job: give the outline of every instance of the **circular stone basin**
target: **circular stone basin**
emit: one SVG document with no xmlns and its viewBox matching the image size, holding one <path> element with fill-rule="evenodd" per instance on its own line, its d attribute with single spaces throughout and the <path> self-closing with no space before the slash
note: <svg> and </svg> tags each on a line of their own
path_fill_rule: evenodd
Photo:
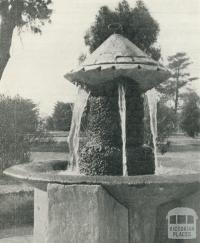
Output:
<svg viewBox="0 0 200 243">
<path fill-rule="evenodd" d="M 200 174 L 165 175 L 167 174 L 157 175 L 127 176 L 97 176 L 71 175 L 66 171 L 64 171 L 67 167 L 67 161 L 63 161 L 57 160 L 58 161 L 53 161 L 33 163 L 28 163 L 14 166 L 9 168 L 4 171 L 4 174 L 20 179 L 36 188 L 43 190 L 47 190 L 48 184 L 81 185 L 100 185 L 105 189 L 120 202 L 124 205 L 133 205 L 134 203 L 138 203 L 142 204 L 146 202 L 151 202 L 154 206 L 159 205 L 165 202 L 186 197 L 200 190 Z"/>
</svg>

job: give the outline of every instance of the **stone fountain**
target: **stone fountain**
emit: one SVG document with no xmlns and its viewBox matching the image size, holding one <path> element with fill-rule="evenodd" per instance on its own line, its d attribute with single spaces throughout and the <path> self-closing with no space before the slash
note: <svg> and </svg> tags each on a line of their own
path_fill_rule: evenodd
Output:
<svg viewBox="0 0 200 243">
<path fill-rule="evenodd" d="M 72 138 L 70 142 L 72 151 L 75 146 L 76 154 L 71 153 L 70 167 L 68 161 L 51 161 L 13 166 L 5 171 L 6 175 L 13 176 L 30 184 L 35 188 L 34 219 L 34 235 L 36 243 L 76 243 L 80 242 L 87 243 L 159 243 L 178 242 L 169 238 L 167 225 L 170 221 L 166 219 L 169 211 L 175 208 L 188 207 L 194 210 L 200 215 L 199 201 L 200 197 L 200 174 L 174 175 L 154 175 L 158 166 L 155 161 L 154 149 L 144 144 L 144 93 L 167 79 L 170 75 L 166 68 L 149 57 L 126 38 L 118 34 L 113 34 L 96 50 L 88 57 L 81 67 L 65 75 L 66 78 L 87 92 L 86 106 L 87 118 L 86 141 L 79 148 Z M 197 234 L 192 242 L 200 242 L 200 234 Z M 197 221 L 197 232 L 200 231 L 200 226 Z M 189 242 L 186 238 L 182 237 L 183 242 Z"/>
</svg>

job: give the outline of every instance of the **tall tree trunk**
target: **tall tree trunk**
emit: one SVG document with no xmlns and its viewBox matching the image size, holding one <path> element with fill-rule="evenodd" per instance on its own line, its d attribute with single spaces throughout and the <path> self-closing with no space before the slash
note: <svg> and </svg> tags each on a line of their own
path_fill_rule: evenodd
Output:
<svg viewBox="0 0 200 243">
<path fill-rule="evenodd" d="M 178 108 L 179 94 L 179 69 L 178 67 L 177 74 L 176 85 L 175 100 L 175 106 L 174 110 L 175 114 L 175 129 L 177 133 L 179 130 L 179 124 L 177 112 Z"/>
<path fill-rule="evenodd" d="M 176 86 L 175 99 L 175 107 L 174 108 L 175 114 L 177 114 L 178 104 L 179 94 L 178 83 L 178 79 L 176 82 Z"/>
<path fill-rule="evenodd" d="M 12 39 L 13 31 L 15 26 L 14 25 L 10 18 L 9 14 L 5 11 L 0 11 L 0 80 L 1 80 L 4 70 L 7 64 L 10 57 L 10 50 Z"/>
<path fill-rule="evenodd" d="M 176 80 L 176 85 L 175 100 L 175 108 L 174 109 L 176 115 L 177 113 L 178 107 L 179 93 L 179 76 L 180 72 L 179 74 L 179 69 L 178 67 Z"/>
</svg>

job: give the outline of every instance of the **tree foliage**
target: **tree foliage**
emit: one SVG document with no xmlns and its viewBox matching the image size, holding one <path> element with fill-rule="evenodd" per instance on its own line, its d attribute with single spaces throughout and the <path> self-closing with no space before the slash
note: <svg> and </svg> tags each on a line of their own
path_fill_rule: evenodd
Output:
<svg viewBox="0 0 200 243">
<path fill-rule="evenodd" d="M 164 104 L 161 100 L 159 103 L 158 101 L 157 114 L 158 138 L 158 143 L 163 143 L 166 139 L 170 138 L 169 137 L 175 130 L 176 118 L 173 109 Z"/>
<path fill-rule="evenodd" d="M 52 10 L 50 6 L 52 2 L 51 0 L 1 0 L 0 3 L 0 14 L 3 16 L 7 17 L 7 21 L 9 21 L 9 24 L 14 26 L 21 27 L 25 25 L 30 28 L 33 32 L 37 33 L 41 33 L 41 29 L 42 25 L 44 25 L 46 21 L 50 21 L 50 17 L 52 12 Z"/>
<path fill-rule="evenodd" d="M 72 116 L 73 104 L 71 103 L 57 102 L 54 108 L 54 110 L 52 115 L 53 116 L 48 118 L 48 122 L 50 127 L 48 128 L 53 128 L 53 130 L 64 131 L 69 131 L 70 129 Z"/>
<path fill-rule="evenodd" d="M 90 27 L 85 36 L 85 43 L 89 48 L 90 52 L 92 52 L 113 33 L 113 30 L 108 28 L 109 25 L 118 23 L 122 26 L 122 30 L 118 29 L 116 32 L 120 33 L 126 37 L 144 51 L 151 55 L 154 59 L 158 60 L 160 57 L 160 49 L 155 47 L 154 44 L 156 42 L 159 31 L 159 26 L 157 22 L 153 18 L 148 10 L 144 4 L 142 0 L 137 0 L 135 8 L 131 8 L 126 0 L 119 3 L 117 8 L 113 11 L 106 6 L 102 6 L 96 16 L 94 24 Z"/>
<path fill-rule="evenodd" d="M 26 162 L 29 160 L 30 144 L 30 138 L 28 134 L 36 133 L 38 124 L 38 111 L 36 105 L 30 100 L 22 98 L 18 96 L 14 98 L 7 97 L 2 95 L 0 98 L 0 161 L 1 169 L 4 169 L 15 163 Z"/>
<path fill-rule="evenodd" d="M 74 105 L 75 104 L 71 103 L 57 102 L 54 108 L 54 110 L 52 116 L 49 116 L 46 121 L 46 129 L 49 130 L 65 131 L 69 131 L 71 126 L 72 117 Z M 83 113 L 81 120 L 81 131 L 85 131 L 87 124 L 87 112 L 88 114 L 87 108 Z"/>
<path fill-rule="evenodd" d="M 0 80 L 4 70 L 6 66 L 10 56 L 10 49 L 12 40 L 13 32 L 16 27 L 21 28 L 25 26 L 35 33 L 41 33 L 41 28 L 45 23 L 46 21 L 50 21 L 50 17 L 52 12 L 51 6 L 52 0 L 0 0 L 0 58 Z"/>
<path fill-rule="evenodd" d="M 197 136 L 200 131 L 200 98 L 194 91 L 184 95 L 184 101 L 185 101 L 181 115 L 181 127 L 189 136 L 193 137 Z"/>
<path fill-rule="evenodd" d="M 165 96 L 166 100 L 169 100 L 173 102 L 174 106 L 174 111 L 176 115 L 177 112 L 179 107 L 179 103 L 181 95 L 181 89 L 185 87 L 195 80 L 199 78 L 195 77 L 191 77 L 190 73 L 187 70 L 187 69 L 191 63 L 190 59 L 185 52 L 179 52 L 174 55 L 168 57 L 168 67 L 172 74 L 171 78 L 165 82 L 161 84 L 158 88 L 159 92 L 160 92 Z"/>
<path fill-rule="evenodd" d="M 45 124 L 45 129 L 49 130 L 50 131 L 56 130 L 54 128 L 54 122 L 52 116 L 48 116 L 46 119 Z"/>
</svg>

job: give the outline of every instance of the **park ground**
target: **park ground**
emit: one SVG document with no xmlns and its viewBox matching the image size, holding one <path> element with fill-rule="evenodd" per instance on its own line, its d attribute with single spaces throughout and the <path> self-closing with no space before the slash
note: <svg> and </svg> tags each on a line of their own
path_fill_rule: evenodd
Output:
<svg viewBox="0 0 200 243">
<path fill-rule="evenodd" d="M 0 178 L 0 195 L 1 199 L 0 206 L 0 243 L 32 243 L 33 223 L 33 192 L 31 188 L 22 183 L 4 176 Z M 168 152 L 162 155 L 158 153 L 158 160 L 165 171 L 165 173 L 172 174 L 200 173 L 200 137 L 195 138 L 191 138 L 181 134 L 170 137 L 169 139 L 171 143 Z M 31 161 L 33 162 L 57 159 L 63 160 L 68 159 L 68 155 L 67 151 L 57 152 L 52 152 L 42 149 L 42 151 L 31 151 Z M 56 137 L 57 142 L 63 142 L 67 139 L 66 135 Z M 21 216 L 23 219 L 23 223 L 18 222 Z"/>
</svg>

